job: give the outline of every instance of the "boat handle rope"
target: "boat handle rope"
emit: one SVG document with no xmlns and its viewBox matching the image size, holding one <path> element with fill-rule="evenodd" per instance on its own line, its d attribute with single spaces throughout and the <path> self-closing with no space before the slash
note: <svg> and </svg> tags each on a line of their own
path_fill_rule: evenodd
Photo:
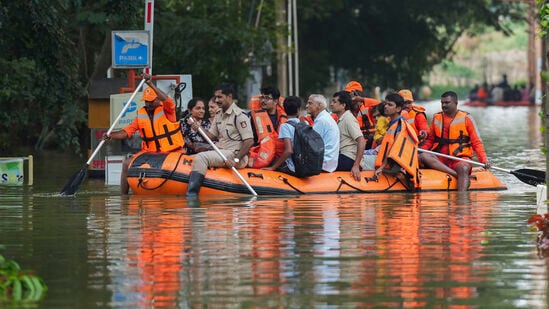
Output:
<svg viewBox="0 0 549 309">
<path fill-rule="evenodd" d="M 277 177 L 285 183 L 285 184 L 289 186 L 296 191 L 301 194 L 306 194 L 306 193 L 300 190 L 296 187 L 291 184 L 287 178 L 281 176 Z"/>
<path fill-rule="evenodd" d="M 403 184 L 399 178 L 395 177 L 395 182 L 394 182 L 385 189 L 382 191 L 386 191 L 385 192 L 392 188 L 392 187 L 398 183 L 400 183 L 404 185 L 405 187 L 407 186 Z M 385 175 L 383 176 L 386 178 L 387 182 L 389 182 L 389 178 Z"/>
<path fill-rule="evenodd" d="M 248 172 L 248 174 L 247 172 L 248 178 L 255 177 L 259 178 L 264 179 L 263 174 L 261 173 Z"/>
<path fill-rule="evenodd" d="M 140 172 L 139 175 L 138 181 L 138 185 L 136 186 L 140 187 L 142 184 L 144 177 L 146 177 L 146 173 L 144 172 Z"/>
<path fill-rule="evenodd" d="M 362 193 L 368 192 L 366 191 L 361 189 L 355 186 L 354 186 L 348 182 L 343 178 L 341 177 L 337 177 L 337 178 L 339 181 L 340 182 L 338 187 L 336 191 L 336 192 L 340 192 L 339 191 L 343 184 L 345 184 L 354 189 Z"/>
<path fill-rule="evenodd" d="M 143 177 L 141 177 L 141 173 L 139 178 L 138 187 L 144 188 L 142 189 L 146 190 L 155 190 L 159 188 L 164 185 L 167 181 L 171 179 L 171 178 L 175 172 L 183 155 L 183 153 L 180 153 L 180 154 L 177 161 L 169 175 L 157 186 L 152 188 L 146 188 L 143 183 L 143 178 L 145 177 L 145 173 L 143 173 Z"/>
</svg>

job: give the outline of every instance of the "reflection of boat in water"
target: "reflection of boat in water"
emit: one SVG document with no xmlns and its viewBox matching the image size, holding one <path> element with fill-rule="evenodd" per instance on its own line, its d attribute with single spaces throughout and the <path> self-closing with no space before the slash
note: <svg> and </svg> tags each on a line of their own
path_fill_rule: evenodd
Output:
<svg viewBox="0 0 549 309">
<path fill-rule="evenodd" d="M 379 179 L 373 179 L 373 171 L 363 171 L 361 181 L 354 180 L 347 171 L 343 172 L 323 173 L 319 175 L 301 179 L 281 172 L 246 168 L 237 170 L 259 195 L 323 194 L 340 194 L 394 192 L 402 192 L 407 191 L 406 186 L 393 176 L 383 174 Z M 135 155 L 132 160 L 128 172 L 128 181 L 134 194 L 185 194 L 194 158 L 179 152 L 161 153 L 142 152 Z M 230 169 L 220 168 L 211 168 L 207 173 L 200 194 L 249 194 L 248 189 Z M 457 180 L 445 173 L 429 169 L 421 169 L 420 174 L 420 191 L 455 191 L 457 186 Z M 506 186 L 489 171 L 482 171 L 471 174 L 471 190 L 506 190 Z"/>
<path fill-rule="evenodd" d="M 529 101 L 525 100 L 517 101 L 502 101 L 504 100 L 494 102 L 478 101 L 476 100 L 472 101 L 468 100 L 463 103 L 463 105 L 476 107 L 497 106 L 507 107 L 508 106 L 533 106 L 536 104 L 533 104 Z"/>
</svg>

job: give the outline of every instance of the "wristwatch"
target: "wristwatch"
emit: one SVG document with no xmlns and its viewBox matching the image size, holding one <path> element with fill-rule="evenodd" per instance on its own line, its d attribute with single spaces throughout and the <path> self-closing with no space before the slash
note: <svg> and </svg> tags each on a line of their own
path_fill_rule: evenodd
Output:
<svg viewBox="0 0 549 309">
<path fill-rule="evenodd" d="M 238 158 L 234 158 L 233 161 L 238 164 L 240 161 Z"/>
</svg>

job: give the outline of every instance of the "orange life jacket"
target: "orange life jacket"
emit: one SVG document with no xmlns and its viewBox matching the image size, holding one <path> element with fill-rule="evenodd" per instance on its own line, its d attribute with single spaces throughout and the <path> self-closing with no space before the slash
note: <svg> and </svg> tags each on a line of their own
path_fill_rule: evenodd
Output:
<svg viewBox="0 0 549 309">
<path fill-rule="evenodd" d="M 439 146 L 446 144 L 449 146 L 449 154 L 453 156 L 462 157 L 473 157 L 473 151 L 467 129 L 466 124 L 466 118 L 469 113 L 459 110 L 458 110 L 456 115 L 452 120 L 448 131 L 449 133 L 448 139 L 443 137 L 444 128 L 443 113 L 441 112 L 434 114 L 433 119 L 433 123 L 435 131 L 434 142 L 432 149 L 436 151 Z"/>
<path fill-rule="evenodd" d="M 416 128 L 415 120 L 416 116 L 421 113 L 425 114 L 425 108 L 421 106 L 413 105 L 412 104 L 412 108 L 409 112 L 404 111 L 403 110 L 402 115 L 406 120 L 414 129 L 416 133 L 416 135 L 419 131 L 417 127 Z"/>
<path fill-rule="evenodd" d="M 366 140 L 366 148 L 370 149 L 373 141 L 373 137 L 375 133 L 375 122 L 372 116 L 372 111 L 375 106 L 381 102 L 379 100 L 371 98 L 364 98 L 363 104 L 361 104 L 357 113 L 353 112 L 358 121 L 360 127 L 364 137 Z"/>
<path fill-rule="evenodd" d="M 301 116 L 299 117 L 300 121 L 304 121 L 308 123 L 310 127 L 314 125 L 314 121 L 311 116 L 312 115 L 308 114 L 305 116 Z"/>
<path fill-rule="evenodd" d="M 274 128 L 267 111 L 262 109 L 260 104 L 259 95 L 253 96 L 249 103 L 251 117 L 254 122 L 256 133 L 258 139 L 259 145 L 255 146 L 250 149 L 248 165 L 249 167 L 260 168 L 269 166 L 275 156 L 280 156 L 284 150 L 284 142 L 278 139 L 278 130 L 281 124 L 287 121 L 287 116 L 281 104 L 283 101 L 283 97 L 279 98 L 279 103 L 276 105 L 278 118 L 278 128 Z"/>
<path fill-rule="evenodd" d="M 184 146 L 185 142 L 181 131 L 180 122 L 172 122 L 167 119 L 164 112 L 163 106 L 157 106 L 154 111 L 153 119 L 151 120 L 145 108 L 143 107 L 138 110 L 137 119 L 140 130 L 140 135 L 142 139 L 142 150 L 158 152 L 167 152 L 180 149 Z"/>
<path fill-rule="evenodd" d="M 418 147 L 419 141 L 413 128 L 402 118 L 390 126 L 383 138 L 375 164 L 376 168 L 381 166 L 386 157 L 390 163 L 394 162 L 404 169 L 410 177 L 410 179 L 414 184 L 415 188 L 419 187 L 419 176 Z M 396 130 L 400 124 L 400 131 L 396 134 Z M 390 169 L 390 165 L 386 167 Z"/>
</svg>

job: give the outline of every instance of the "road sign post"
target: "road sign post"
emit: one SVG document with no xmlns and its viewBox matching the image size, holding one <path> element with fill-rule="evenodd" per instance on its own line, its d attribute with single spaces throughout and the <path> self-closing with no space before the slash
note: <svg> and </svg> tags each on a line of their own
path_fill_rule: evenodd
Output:
<svg viewBox="0 0 549 309">
<path fill-rule="evenodd" d="M 112 31 L 112 68 L 119 68 L 129 69 L 133 68 L 145 68 L 150 66 L 150 36 L 148 31 L 139 30 L 137 31 Z"/>
</svg>

